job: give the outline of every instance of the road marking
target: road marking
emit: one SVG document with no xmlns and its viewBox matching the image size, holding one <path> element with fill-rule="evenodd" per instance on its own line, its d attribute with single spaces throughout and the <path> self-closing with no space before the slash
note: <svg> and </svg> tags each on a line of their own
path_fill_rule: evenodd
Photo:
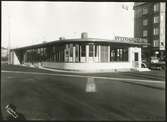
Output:
<svg viewBox="0 0 167 122">
<path fill-rule="evenodd" d="M 30 74 L 39 75 L 47 75 L 56 76 L 60 76 L 75 77 L 83 78 L 87 77 L 86 78 L 90 77 L 98 79 L 104 79 L 115 80 L 122 81 L 131 82 L 135 82 L 136 84 L 136 80 L 138 82 L 153 83 L 158 83 L 165 84 L 165 81 L 161 81 L 149 80 L 133 79 L 124 78 L 120 78 L 106 77 L 91 76 L 85 75 L 86 76 L 81 75 L 75 75 L 63 74 L 59 74 L 47 73 L 33 72 L 28 72 L 14 71 L 9 71 L 1 70 L 1 72 L 14 73 Z"/>
<path fill-rule="evenodd" d="M 88 77 L 86 85 L 86 90 L 84 91 L 91 93 L 92 93 L 96 92 L 96 88 L 95 79 L 91 77 Z"/>
</svg>

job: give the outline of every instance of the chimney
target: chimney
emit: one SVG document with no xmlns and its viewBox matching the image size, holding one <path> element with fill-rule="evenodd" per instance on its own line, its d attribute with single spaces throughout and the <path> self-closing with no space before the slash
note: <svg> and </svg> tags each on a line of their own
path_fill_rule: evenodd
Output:
<svg viewBox="0 0 167 122">
<path fill-rule="evenodd" d="M 59 40 L 64 40 L 66 38 L 64 37 L 59 37 Z"/>
<path fill-rule="evenodd" d="M 86 32 L 82 32 L 84 33 L 81 33 L 81 38 L 83 39 L 88 38 L 88 34 Z"/>
</svg>

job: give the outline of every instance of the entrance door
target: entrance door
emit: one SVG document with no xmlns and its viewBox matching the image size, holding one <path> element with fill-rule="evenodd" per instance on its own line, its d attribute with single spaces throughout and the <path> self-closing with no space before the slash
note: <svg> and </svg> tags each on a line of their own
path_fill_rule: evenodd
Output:
<svg viewBox="0 0 167 122">
<path fill-rule="evenodd" d="M 138 52 L 135 52 L 134 55 L 134 66 L 135 68 L 139 67 L 139 56 Z"/>
</svg>

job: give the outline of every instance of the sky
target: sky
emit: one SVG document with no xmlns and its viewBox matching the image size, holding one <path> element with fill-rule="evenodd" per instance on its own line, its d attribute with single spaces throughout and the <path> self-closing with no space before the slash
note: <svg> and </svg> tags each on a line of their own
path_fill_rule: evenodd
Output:
<svg viewBox="0 0 167 122">
<path fill-rule="evenodd" d="M 44 41 L 48 42 L 52 41 L 57 40 L 61 37 L 69 38 L 80 38 L 82 32 L 88 32 L 88 37 L 93 38 L 111 39 L 115 36 L 133 37 L 134 29 L 134 19 L 133 2 L 32 2 L 14 1 L 16 2 L 8 1 L 3 1 L 1 5 L 2 5 L 1 24 L 1 42 L 2 46 L 7 47 L 13 48 L 25 46 L 42 43 Z M 125 9 L 121 6 L 128 6 L 128 10 Z"/>
</svg>

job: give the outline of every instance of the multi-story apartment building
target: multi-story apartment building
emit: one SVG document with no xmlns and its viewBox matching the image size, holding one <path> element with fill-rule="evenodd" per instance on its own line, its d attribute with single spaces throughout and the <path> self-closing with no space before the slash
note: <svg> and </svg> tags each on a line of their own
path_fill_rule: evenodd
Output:
<svg viewBox="0 0 167 122">
<path fill-rule="evenodd" d="M 150 61 L 150 57 L 152 56 L 156 56 L 157 57 L 161 60 L 163 60 L 165 55 L 165 11 L 166 3 L 164 2 L 135 2 L 134 5 L 134 37 L 139 38 L 143 38 L 147 39 L 148 43 L 150 43 L 150 46 L 145 47 L 143 50 L 142 54 L 142 58 L 148 60 L 146 61 Z"/>
</svg>

